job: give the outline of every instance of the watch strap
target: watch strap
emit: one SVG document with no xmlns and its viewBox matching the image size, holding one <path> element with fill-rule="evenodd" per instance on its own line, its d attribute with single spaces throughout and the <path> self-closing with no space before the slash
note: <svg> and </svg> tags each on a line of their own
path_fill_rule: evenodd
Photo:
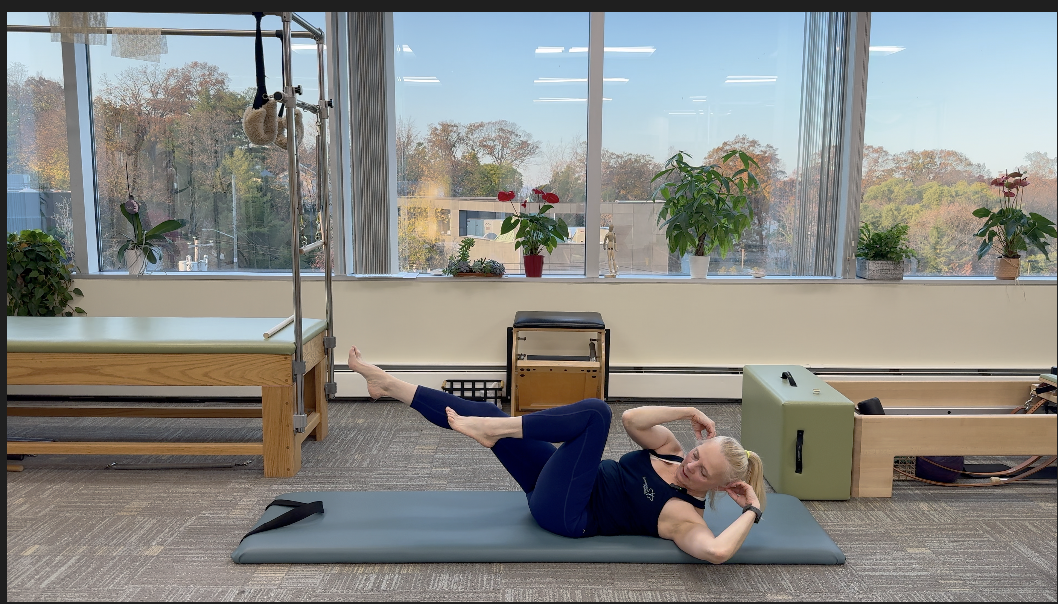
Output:
<svg viewBox="0 0 1058 604">
<path fill-rule="evenodd" d="M 747 511 L 751 511 L 755 514 L 754 524 L 759 523 L 762 516 L 762 510 L 752 505 L 746 505 L 742 507 L 743 513 Z"/>
</svg>

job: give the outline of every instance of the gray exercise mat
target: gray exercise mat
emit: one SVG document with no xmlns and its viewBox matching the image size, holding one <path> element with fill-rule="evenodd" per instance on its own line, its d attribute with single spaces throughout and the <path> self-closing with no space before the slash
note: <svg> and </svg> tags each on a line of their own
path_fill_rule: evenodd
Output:
<svg viewBox="0 0 1058 604">
<path fill-rule="evenodd" d="M 518 491 L 335 491 L 286 493 L 276 498 L 305 502 L 321 500 L 325 511 L 290 525 L 248 536 L 231 555 L 235 563 L 416 563 L 439 562 L 593 562 L 616 563 L 702 563 L 683 552 L 670 540 L 643 536 L 599 536 L 577 539 L 558 536 L 539 527 L 530 515 L 524 493 Z M 798 499 L 789 495 L 769 494 L 766 512 L 729 563 L 756 564 L 843 564 L 846 557 Z M 715 535 L 730 524 L 742 510 L 726 496 L 718 499 L 716 511 L 706 508 L 704 517 Z M 274 505 L 267 509 L 255 527 L 291 509 Z"/>
</svg>

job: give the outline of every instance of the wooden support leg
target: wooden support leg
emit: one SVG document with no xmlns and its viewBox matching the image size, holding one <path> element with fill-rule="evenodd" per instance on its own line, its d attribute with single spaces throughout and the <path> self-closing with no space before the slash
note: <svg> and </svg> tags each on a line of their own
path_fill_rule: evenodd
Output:
<svg viewBox="0 0 1058 604">
<path fill-rule="evenodd" d="M 319 412 L 320 420 L 310 434 L 316 441 L 322 441 L 327 435 L 328 428 L 327 423 L 328 418 L 327 411 L 327 399 L 324 387 L 325 380 L 328 373 L 327 365 L 328 361 L 326 355 L 306 374 L 304 391 L 305 403 L 307 415 L 313 411 Z"/>
<path fill-rule="evenodd" d="M 262 386 L 262 404 L 264 476 L 269 477 L 292 477 L 301 469 L 301 448 L 295 437 L 293 426 L 295 387 L 291 386 Z"/>
</svg>

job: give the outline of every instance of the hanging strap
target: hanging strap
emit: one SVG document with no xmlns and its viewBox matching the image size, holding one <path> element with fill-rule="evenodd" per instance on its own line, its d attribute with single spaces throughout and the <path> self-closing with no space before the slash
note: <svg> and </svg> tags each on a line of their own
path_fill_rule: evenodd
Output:
<svg viewBox="0 0 1058 604">
<path fill-rule="evenodd" d="M 279 516 L 258 526 L 246 534 L 239 542 L 254 534 L 278 528 L 292 524 L 317 513 L 322 514 L 324 511 L 322 501 L 303 502 L 281 499 L 276 499 L 265 507 L 267 508 L 275 505 L 294 508 Z"/>
<path fill-rule="evenodd" d="M 260 109 L 265 103 L 268 96 L 265 79 L 265 71 L 261 24 L 264 12 L 253 12 L 256 19 L 255 55 L 257 90 L 252 105 L 253 109 Z"/>
</svg>

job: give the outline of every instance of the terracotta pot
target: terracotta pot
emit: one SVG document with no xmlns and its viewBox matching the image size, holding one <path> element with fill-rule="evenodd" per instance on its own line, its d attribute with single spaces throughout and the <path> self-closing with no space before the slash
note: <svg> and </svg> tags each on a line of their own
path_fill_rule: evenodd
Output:
<svg viewBox="0 0 1058 604">
<path fill-rule="evenodd" d="M 994 275 L 997 279 L 1004 280 L 1013 280 L 1018 278 L 1020 271 L 1020 258 L 1014 258 L 998 257 L 994 271 Z"/>
<path fill-rule="evenodd" d="M 544 255 L 524 255 L 523 260 L 525 276 L 538 278 L 542 276 Z"/>
</svg>

